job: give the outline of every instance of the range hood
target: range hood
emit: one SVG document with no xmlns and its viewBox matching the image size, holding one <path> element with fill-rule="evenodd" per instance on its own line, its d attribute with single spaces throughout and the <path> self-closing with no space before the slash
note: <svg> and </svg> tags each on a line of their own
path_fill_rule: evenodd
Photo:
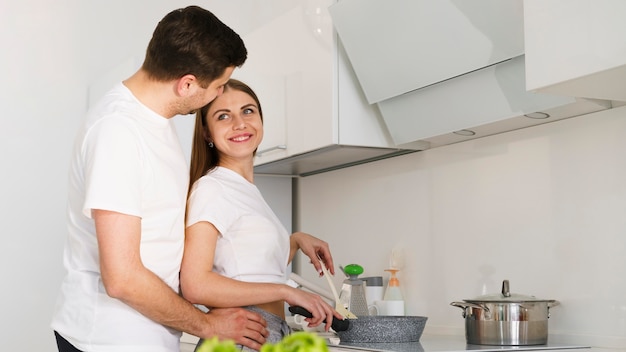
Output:
<svg viewBox="0 0 626 352">
<path fill-rule="evenodd" d="M 397 146 L 417 140 L 428 141 L 434 147 L 486 136 L 564 119 L 604 110 L 612 107 L 611 102 L 606 100 L 569 97 L 528 92 L 525 87 L 525 55 L 520 56 L 419 90 L 406 93 L 377 103 L 388 129 Z"/>
<path fill-rule="evenodd" d="M 329 8 L 333 23 L 360 85 L 370 104 L 376 104 L 395 144 L 401 147 L 407 143 L 423 141 L 434 147 L 581 115 L 611 108 L 611 102 L 606 100 L 576 98 L 530 92 L 526 91 L 525 74 L 523 0 L 477 0 L 398 0 L 391 2 L 384 0 L 341 0 Z M 536 113 L 550 118 L 542 119 L 529 119 Z"/>
<path fill-rule="evenodd" d="M 524 54 L 523 0 L 436 0 L 367 0 L 340 0 L 328 8 L 335 29 L 344 47 L 368 102 L 372 104 L 519 56 Z"/>
</svg>

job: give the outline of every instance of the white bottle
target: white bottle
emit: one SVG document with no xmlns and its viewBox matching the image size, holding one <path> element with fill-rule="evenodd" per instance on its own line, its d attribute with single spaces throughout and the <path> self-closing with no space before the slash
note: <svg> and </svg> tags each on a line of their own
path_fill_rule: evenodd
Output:
<svg viewBox="0 0 626 352">
<path fill-rule="evenodd" d="M 361 278 L 366 284 L 366 298 L 368 305 L 374 304 L 374 302 L 378 301 L 383 300 L 384 295 L 384 291 L 383 280 L 382 276 L 374 276 L 368 277 Z"/>
<path fill-rule="evenodd" d="M 391 273 L 391 276 L 388 283 L 384 296 L 384 300 L 380 302 L 378 309 L 379 315 L 400 316 L 405 316 L 404 306 L 404 302 L 403 297 L 400 286 L 400 282 L 396 276 L 396 273 L 400 270 L 393 268 L 385 270 Z"/>
<path fill-rule="evenodd" d="M 400 283 L 395 274 L 400 270 L 391 268 L 384 270 L 391 273 L 391 276 L 388 283 L 384 296 L 384 300 L 403 300 L 402 293 L 400 287 Z"/>
</svg>

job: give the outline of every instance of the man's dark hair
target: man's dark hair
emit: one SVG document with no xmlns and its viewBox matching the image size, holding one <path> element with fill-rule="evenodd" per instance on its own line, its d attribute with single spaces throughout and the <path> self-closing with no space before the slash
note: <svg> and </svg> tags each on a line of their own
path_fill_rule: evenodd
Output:
<svg viewBox="0 0 626 352">
<path fill-rule="evenodd" d="M 243 42 L 239 35 L 221 21 L 211 12 L 197 6 L 191 6 L 175 10 L 166 15 L 158 24 L 149 43 L 143 67 L 150 77 L 158 81 L 165 81 L 177 79 L 187 74 L 193 74 L 200 82 L 205 87 L 223 74 L 226 68 L 231 66 L 238 67 L 244 63 L 247 57 L 247 51 Z"/>
</svg>

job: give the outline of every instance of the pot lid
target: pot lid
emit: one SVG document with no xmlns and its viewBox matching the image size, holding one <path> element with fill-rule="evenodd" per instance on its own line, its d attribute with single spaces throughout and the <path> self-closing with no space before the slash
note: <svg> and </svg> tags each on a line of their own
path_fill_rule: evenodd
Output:
<svg viewBox="0 0 626 352">
<path fill-rule="evenodd" d="M 503 280 L 501 293 L 484 295 L 477 297 L 473 299 L 466 299 L 463 301 L 470 303 L 500 302 L 555 302 L 555 300 L 539 299 L 531 295 L 527 295 L 511 293 L 509 289 L 509 280 Z"/>
</svg>

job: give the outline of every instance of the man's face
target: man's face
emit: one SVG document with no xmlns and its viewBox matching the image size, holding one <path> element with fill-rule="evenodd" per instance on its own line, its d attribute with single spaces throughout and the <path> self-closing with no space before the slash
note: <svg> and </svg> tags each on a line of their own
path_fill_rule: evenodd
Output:
<svg viewBox="0 0 626 352">
<path fill-rule="evenodd" d="M 235 68 L 232 66 L 227 68 L 221 76 L 211 82 L 207 88 L 203 88 L 198 85 L 196 91 L 191 95 L 187 101 L 186 108 L 181 110 L 188 110 L 184 114 L 192 113 L 209 103 L 222 94 L 224 89 L 224 85 L 228 82 Z"/>
</svg>

